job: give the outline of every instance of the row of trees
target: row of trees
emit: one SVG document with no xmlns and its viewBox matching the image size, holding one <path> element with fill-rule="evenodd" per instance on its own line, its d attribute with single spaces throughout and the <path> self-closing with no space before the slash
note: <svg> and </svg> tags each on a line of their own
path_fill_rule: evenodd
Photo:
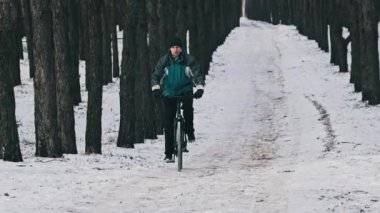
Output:
<svg viewBox="0 0 380 213">
<path fill-rule="evenodd" d="M 380 12 L 380 1 L 374 0 L 247 0 L 246 5 L 246 13 L 249 18 L 269 22 L 275 24 L 290 24 L 295 25 L 300 33 L 316 41 L 322 50 L 328 52 L 329 48 L 328 34 L 330 34 L 330 47 L 331 63 L 338 65 L 341 72 L 346 72 L 351 71 L 350 83 L 353 83 L 356 92 L 361 92 L 363 101 L 367 101 L 371 105 L 375 105 L 380 103 L 380 90 L 379 69 L 378 46 L 378 24 Z M 347 49 L 350 42 L 352 50 L 351 52 L 352 62 L 350 70 L 347 61 Z M 342 34 L 344 26 L 349 32 L 349 36 L 345 37 Z"/>
<path fill-rule="evenodd" d="M 146 138 L 153 139 L 163 132 L 160 114 L 160 104 L 152 98 L 150 87 L 150 75 L 159 57 L 168 50 L 167 43 L 171 36 L 176 35 L 189 42 L 190 53 L 200 61 L 202 71 L 207 74 L 212 53 L 234 27 L 238 26 L 241 13 L 241 0 L 118 0 L 0 0 L 0 159 L 11 161 L 22 161 L 15 115 L 15 100 L 13 87 L 21 84 L 19 60 L 23 57 L 21 38 L 26 37 L 29 62 L 29 72 L 34 81 L 36 156 L 47 157 L 60 157 L 64 153 L 77 153 L 73 107 L 81 102 L 79 79 L 79 60 L 86 60 L 86 87 L 88 91 L 87 118 L 85 139 L 86 143 L 85 153 L 101 153 L 102 86 L 112 81 L 112 77 L 120 77 L 120 125 L 117 146 L 122 147 L 133 148 L 135 143 L 142 143 Z M 119 68 L 117 39 L 117 25 L 123 32 L 123 44 L 121 70 Z"/>
</svg>

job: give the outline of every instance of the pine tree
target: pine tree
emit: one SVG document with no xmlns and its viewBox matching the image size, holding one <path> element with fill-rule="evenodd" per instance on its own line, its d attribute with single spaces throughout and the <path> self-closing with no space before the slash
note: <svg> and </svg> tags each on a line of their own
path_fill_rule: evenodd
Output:
<svg viewBox="0 0 380 213">
<path fill-rule="evenodd" d="M 27 47 L 29 63 L 29 74 L 30 78 L 33 78 L 34 77 L 35 69 L 33 53 L 33 42 L 32 25 L 32 21 L 30 4 L 30 0 L 23 0 L 22 2 L 23 6 L 24 18 L 24 27 L 26 31 L 25 33 L 26 35 L 27 43 Z"/>
<path fill-rule="evenodd" d="M 142 102 L 141 104 L 143 120 L 143 128 L 142 137 L 148 139 L 157 139 L 156 133 L 154 116 L 154 112 L 152 96 L 151 89 L 151 82 L 150 80 L 151 74 L 147 60 L 150 60 L 148 51 L 147 40 L 148 25 L 147 24 L 147 6 L 145 0 L 140 0 L 138 7 L 139 9 L 138 26 L 136 34 L 137 38 L 137 46 L 138 50 L 137 54 L 138 60 L 137 59 L 139 69 L 135 69 L 140 73 L 141 80 L 136 80 L 142 82 L 141 87 L 136 87 L 136 93 L 139 89 L 142 94 Z"/>
<path fill-rule="evenodd" d="M 69 31 L 68 19 L 69 15 L 68 8 L 68 2 L 65 0 L 52 0 L 53 23 L 54 51 L 55 63 L 57 94 L 57 116 L 59 135 L 58 133 L 59 139 L 62 143 L 62 149 L 63 153 L 77 154 L 77 151 L 75 133 L 75 126 L 73 104 L 73 99 L 71 96 L 71 84 L 70 84 L 73 73 L 72 69 L 73 69 L 70 52 Z"/>
<path fill-rule="evenodd" d="M 68 15 L 69 29 L 70 63 L 71 67 L 70 82 L 70 93 L 72 97 L 74 105 L 78 105 L 81 101 L 80 81 L 79 68 L 79 34 L 80 12 L 80 5 L 77 0 L 68 0 L 67 5 L 68 3 L 68 9 L 69 13 Z"/>
<path fill-rule="evenodd" d="M 86 0 L 85 3 L 87 9 L 88 17 L 87 30 L 89 42 L 88 47 L 86 50 L 86 72 L 88 94 L 87 119 L 86 128 L 86 143 L 85 152 L 88 154 L 94 153 L 101 154 L 101 140 L 102 130 L 101 126 L 102 106 L 102 81 L 103 77 L 102 70 L 102 54 L 103 50 L 102 39 L 101 10 L 101 0 Z"/>
<path fill-rule="evenodd" d="M 135 112 L 135 87 L 136 51 L 136 37 L 137 9 L 137 0 L 129 0 L 126 9 L 126 13 L 123 19 L 123 41 L 122 60 L 120 82 L 120 124 L 118 138 L 117 143 L 117 147 L 134 148 L 134 144 L 136 139 L 135 132 L 136 113 Z"/>
<path fill-rule="evenodd" d="M 54 65 L 54 48 L 52 22 L 51 4 L 49 0 L 40 0 L 38 1 L 31 1 L 31 7 L 32 15 L 34 47 L 33 54 L 36 70 L 34 79 L 35 109 L 36 149 L 36 156 L 47 157 L 62 157 L 62 151 L 61 142 L 58 136 L 56 90 L 56 81 Z"/>
<path fill-rule="evenodd" d="M 380 95 L 379 72 L 378 35 L 378 24 L 375 4 L 375 0 L 362 0 L 359 4 L 359 10 L 360 36 L 360 40 L 361 68 L 362 87 L 362 100 L 368 100 L 370 105 L 375 105 L 380 103 Z"/>
<path fill-rule="evenodd" d="M 10 8 L 14 2 L 11 0 L 0 0 L 0 74 L 0 159 L 17 162 L 22 160 L 22 158 L 19 143 L 19 138 L 17 128 L 15 113 L 15 100 L 13 86 L 10 80 L 10 73 L 12 73 L 10 64 L 12 60 L 10 52 L 12 52 L 13 48 L 11 40 L 13 28 L 12 15 Z"/>
</svg>

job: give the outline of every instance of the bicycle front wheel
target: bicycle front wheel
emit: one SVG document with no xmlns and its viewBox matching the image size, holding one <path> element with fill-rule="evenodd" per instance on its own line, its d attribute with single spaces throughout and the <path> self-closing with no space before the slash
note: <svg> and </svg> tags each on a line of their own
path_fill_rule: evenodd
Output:
<svg viewBox="0 0 380 213">
<path fill-rule="evenodd" d="M 182 169 L 182 160 L 183 146 L 182 148 L 183 140 L 183 127 L 181 122 L 179 121 L 178 121 L 176 126 L 177 126 L 176 130 L 176 134 L 177 150 L 177 157 L 178 171 L 181 171 Z"/>
</svg>

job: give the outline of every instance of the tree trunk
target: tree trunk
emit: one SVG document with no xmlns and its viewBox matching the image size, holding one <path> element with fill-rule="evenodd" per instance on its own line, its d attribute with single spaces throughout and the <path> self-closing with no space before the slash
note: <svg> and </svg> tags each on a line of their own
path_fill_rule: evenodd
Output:
<svg viewBox="0 0 380 213">
<path fill-rule="evenodd" d="M 304 31 L 303 18 L 303 9 L 302 5 L 303 0 L 296 0 L 295 3 L 295 11 L 298 11 L 296 12 L 295 13 L 295 23 L 300 34 L 304 35 Z"/>
<path fill-rule="evenodd" d="M 33 53 L 33 42 L 32 25 L 32 21 L 30 3 L 32 1 L 28 0 L 23 0 L 23 4 L 24 18 L 24 27 L 26 30 L 27 47 L 29 63 L 29 74 L 30 78 L 33 78 L 34 77 L 35 69 Z"/>
<path fill-rule="evenodd" d="M 21 1 L 19 0 L 13 0 L 12 3 L 11 11 L 16 14 L 16 18 L 14 27 L 15 31 L 14 38 L 15 51 L 12 51 L 13 59 L 13 65 L 15 69 L 13 73 L 13 84 L 14 86 L 21 85 L 21 77 L 20 72 L 21 74 L 20 63 L 20 59 L 23 59 L 23 49 L 22 45 L 23 29 L 22 10 L 21 5 Z"/>
<path fill-rule="evenodd" d="M 171 35 L 175 35 L 170 33 L 170 26 L 173 26 L 170 21 L 171 17 L 168 15 L 172 12 L 170 12 L 169 1 L 165 0 L 158 0 L 157 6 L 158 24 L 158 35 L 159 51 L 159 55 L 161 56 L 169 51 L 168 42 L 170 34 Z M 156 112 L 156 116 L 160 116 L 161 120 L 162 118 L 163 109 L 161 103 L 157 103 L 156 106 L 160 107 L 158 108 L 159 112 Z M 163 130 L 158 129 L 157 131 L 158 133 L 163 132 Z M 194 17 L 196 16 L 194 13 Z M 157 61 L 156 59 L 155 64 Z M 163 124 L 162 121 L 161 124 Z M 160 128 L 160 126 L 157 127 Z"/>
<path fill-rule="evenodd" d="M 126 13 L 124 17 L 123 23 L 124 27 L 123 36 L 123 52 L 121 69 L 120 86 L 120 125 L 117 144 L 118 147 L 134 148 L 135 136 L 135 123 L 136 119 L 135 106 L 134 96 L 135 88 L 134 81 L 135 83 L 135 71 L 136 67 L 135 63 L 136 59 L 136 35 L 137 11 L 137 5 L 136 1 L 127 1 L 128 4 L 126 8 Z"/>
<path fill-rule="evenodd" d="M 158 26 L 158 7 L 157 9 L 158 0 L 148 0 L 147 5 L 148 12 L 147 16 L 148 22 L 148 36 L 149 60 L 149 66 L 150 72 L 153 72 L 155 66 L 160 57 L 159 40 L 158 35 L 159 31 Z"/>
<path fill-rule="evenodd" d="M 190 18 L 189 23 L 189 28 L 190 40 L 189 38 L 190 46 L 190 51 L 189 53 L 197 58 L 199 58 L 200 53 L 199 49 L 200 51 L 199 45 L 200 47 L 199 40 L 199 35 L 200 27 L 197 23 L 197 17 L 198 11 L 197 7 L 196 0 L 190 0 L 189 5 L 189 14 Z M 222 19 L 220 19 L 220 22 L 222 22 Z"/>
<path fill-rule="evenodd" d="M 346 41 L 343 37 L 342 35 L 343 31 L 341 26 L 340 28 L 342 31 L 340 35 L 341 35 L 338 40 L 339 43 L 337 57 L 338 55 L 339 71 L 342 72 L 346 72 L 350 71 L 348 69 L 347 52 L 347 45 Z"/>
<path fill-rule="evenodd" d="M 351 50 L 352 58 L 351 71 L 351 75 L 350 82 L 355 84 L 354 85 L 354 92 L 358 92 L 362 91 L 362 82 L 361 75 L 360 60 L 361 62 L 360 55 L 360 47 L 359 30 L 358 21 L 359 20 L 355 19 L 355 23 L 351 25 L 350 31 L 351 39 L 351 46 L 352 52 Z"/>
<path fill-rule="evenodd" d="M 69 34 L 70 56 L 71 66 L 70 71 L 71 69 L 70 82 L 70 93 L 72 97 L 74 105 L 77 105 L 82 101 L 81 96 L 80 86 L 79 63 L 79 31 L 80 15 L 79 11 L 80 3 L 76 0 L 68 0 L 69 16 Z"/>
<path fill-rule="evenodd" d="M 80 24 L 79 31 L 79 58 L 82 60 L 86 60 L 86 54 L 88 53 L 84 52 L 88 49 L 88 29 L 87 31 L 88 25 L 88 16 L 87 12 L 86 3 L 85 1 L 79 1 L 80 9 L 79 11 L 80 15 L 80 19 L 79 26 Z M 87 81 L 86 83 L 86 89 L 87 87 Z"/>
<path fill-rule="evenodd" d="M 280 23 L 280 18 L 279 5 L 279 1 L 281 0 L 272 0 L 272 22 L 275 26 L 276 25 Z"/>
<path fill-rule="evenodd" d="M 160 49 L 160 54 L 165 54 L 168 50 L 168 42 L 170 38 L 170 37 L 174 36 L 176 31 L 176 27 L 175 20 L 170 14 L 176 14 L 174 10 L 173 5 L 175 0 L 158 0 L 158 17 L 159 21 L 158 23 L 159 27 L 159 31 Z"/>
<path fill-rule="evenodd" d="M 149 68 L 150 72 L 153 72 L 156 64 L 160 57 L 160 46 L 158 23 L 158 13 L 157 15 L 158 10 L 157 3 L 158 5 L 158 0 L 148 0 L 148 24 L 149 46 L 149 64 L 150 64 Z M 154 108 L 154 114 L 156 129 L 156 133 L 162 135 L 163 133 L 162 111 L 162 107 L 161 102 L 158 98 L 153 100 Z"/>
<path fill-rule="evenodd" d="M 144 138 L 149 139 L 155 139 L 157 138 L 154 119 L 154 108 L 152 99 L 151 84 L 150 78 L 151 74 L 147 60 L 150 61 L 149 56 L 147 42 L 147 33 L 148 29 L 147 22 L 147 6 L 145 0 L 138 0 L 140 9 L 138 21 L 139 20 L 137 31 L 138 58 L 139 67 L 139 71 L 142 75 L 140 76 L 142 77 L 141 82 L 144 84 L 139 88 L 135 88 L 142 91 L 142 105 L 140 105 L 143 110 L 143 134 Z"/>
<path fill-rule="evenodd" d="M 102 0 L 86 0 L 85 2 L 88 14 L 88 28 L 87 28 L 89 37 L 87 38 L 89 41 L 88 49 L 86 49 L 86 76 L 88 79 L 88 103 L 87 110 L 86 139 L 86 145 L 85 150 L 86 154 L 96 153 L 101 155 L 101 142 L 102 130 L 101 126 L 102 106 L 102 78 L 103 80 L 102 69 L 103 64 L 102 61 L 103 57 L 102 54 L 103 50 L 102 39 L 101 8 Z"/>
<path fill-rule="evenodd" d="M 362 0 L 359 5 L 360 11 L 359 9 L 360 37 L 360 44 L 362 79 L 362 100 L 368 100 L 370 105 L 375 105 L 380 103 L 380 95 L 379 72 L 378 43 L 378 25 L 376 12 L 375 7 L 375 0 Z"/>
<path fill-rule="evenodd" d="M 281 1 L 280 6 L 280 15 L 281 23 L 286 25 L 290 24 L 292 20 L 290 18 L 290 5 L 289 0 L 279 0 Z"/>
<path fill-rule="evenodd" d="M 56 81 L 54 69 L 54 48 L 52 24 L 52 17 L 49 0 L 41 0 L 39 1 L 31 1 L 32 16 L 34 45 L 34 58 L 36 69 L 34 80 L 35 108 L 36 148 L 36 156 L 47 157 L 62 157 L 62 151 L 61 142 L 58 137 L 56 91 Z"/>
<path fill-rule="evenodd" d="M 220 14 L 221 18 L 219 23 L 220 27 L 220 29 L 221 37 L 224 38 L 226 37 L 228 31 L 225 21 L 226 23 L 226 2 L 224 1 L 219 3 L 221 4 L 220 8 Z M 258 21 L 258 13 L 254 13 L 253 16 L 257 18 Z M 253 7 L 257 9 L 253 10 L 255 11 L 258 9 L 255 7 Z M 197 57 L 195 54 L 194 56 L 197 58 Z M 200 47 L 198 46 L 197 46 L 198 48 Z"/>
<path fill-rule="evenodd" d="M 340 26 L 336 24 L 331 26 L 331 37 L 334 37 L 334 45 L 335 49 L 334 54 L 335 54 L 334 59 L 335 64 L 339 65 L 340 71 L 341 72 L 348 72 L 347 53 L 347 47 L 345 39 L 342 36 L 343 31 L 342 26 Z M 332 51 L 331 56 L 333 53 Z"/>
<path fill-rule="evenodd" d="M 215 48 L 221 44 L 222 44 L 223 40 L 222 36 L 221 35 L 221 30 L 219 22 L 221 21 L 218 21 L 222 18 L 221 15 L 220 11 L 221 3 L 219 0 L 214 0 L 215 4 L 214 12 L 213 23 L 213 29 L 215 37 L 214 46 Z"/>
<path fill-rule="evenodd" d="M 335 24 L 330 24 L 330 40 L 331 50 L 330 59 L 330 63 L 337 65 L 339 65 L 338 56 L 340 42 L 339 44 L 339 40 L 340 41 L 339 37 L 341 37 L 342 29 L 338 26 Z"/>
<path fill-rule="evenodd" d="M 187 4 L 188 4 L 186 0 L 178 0 L 177 6 L 178 10 L 177 8 L 176 20 L 178 20 L 177 25 L 177 36 L 181 39 L 183 46 L 183 51 L 187 52 L 187 45 L 186 34 L 188 27 L 187 19 L 188 21 L 187 12 Z"/>
<path fill-rule="evenodd" d="M 204 67 L 203 69 L 205 74 L 209 74 L 208 73 L 210 62 L 212 59 L 213 48 L 212 45 L 213 42 L 210 42 L 215 39 L 212 36 L 212 11 L 214 8 L 212 4 L 211 5 L 212 1 L 205 1 L 204 6 L 205 13 L 204 14 L 205 24 L 205 28 L 203 32 L 205 35 L 205 40 L 208 41 L 204 43 L 204 48 L 203 48 L 205 52 L 204 55 L 205 62 Z M 232 11 L 231 10 L 230 14 L 233 14 L 233 7 L 231 7 Z"/>
<path fill-rule="evenodd" d="M 103 37 L 102 35 L 103 52 L 102 50 L 103 58 L 103 70 L 102 68 L 103 74 L 103 85 L 107 85 L 108 83 L 112 82 L 112 66 L 111 45 L 111 34 L 110 30 L 108 12 L 106 4 L 106 1 L 103 0 L 101 4 L 102 4 L 101 11 L 101 17 L 102 31 Z"/>
<path fill-rule="evenodd" d="M 20 42 L 21 42 L 19 22 L 19 14 L 18 10 L 20 6 L 18 0 L 14 0 L 9 3 L 7 3 L 8 7 L 8 9 L 11 14 L 8 20 L 10 22 L 9 25 L 11 29 L 9 32 L 10 34 L 9 42 L 12 44 L 12 49 L 14 50 L 10 52 L 10 55 L 11 59 L 10 66 L 11 66 L 9 70 L 7 70 L 11 72 L 9 78 L 10 81 L 13 86 L 19 85 L 21 84 L 20 75 L 20 61 L 19 63 L 20 55 Z"/>
<path fill-rule="evenodd" d="M 70 93 L 71 84 L 67 82 L 71 82 L 72 68 L 73 68 L 70 54 L 69 35 L 68 17 L 69 17 L 67 0 L 52 0 L 53 22 L 53 26 L 55 66 L 56 75 L 57 97 L 58 134 L 59 138 L 62 143 L 62 152 L 64 153 L 77 154 L 75 131 L 75 126 L 73 104 L 73 99 Z"/>
<path fill-rule="evenodd" d="M 271 23 L 271 2 L 268 0 L 263 0 L 264 11 L 263 9 L 262 12 L 262 17 L 263 21 L 268 22 L 266 23 Z"/>
<path fill-rule="evenodd" d="M 2 20 L 0 20 L 0 159 L 16 162 L 22 161 L 22 157 L 19 144 L 19 138 L 17 128 L 15 112 L 15 100 L 13 86 L 10 81 L 11 66 L 10 65 L 12 59 L 10 54 L 13 50 L 12 44 L 10 40 L 12 36 L 12 16 L 10 8 L 13 0 L 0 0 L 0 16 Z"/>
<path fill-rule="evenodd" d="M 136 43 L 134 47 L 131 48 L 135 49 L 135 54 L 133 57 L 135 58 L 134 69 L 134 91 L 135 117 L 135 139 L 134 143 L 144 143 L 144 134 L 145 130 L 144 121 L 144 115 L 146 107 L 144 102 L 146 98 L 144 92 L 146 89 L 145 84 L 151 83 L 145 79 L 144 74 L 147 70 L 143 70 L 143 65 L 142 63 L 146 64 L 146 60 L 150 60 L 147 57 L 147 53 L 145 56 L 144 54 L 147 48 L 146 45 L 146 30 L 144 25 L 145 13 L 143 14 L 144 9 L 145 5 L 145 0 L 139 0 L 135 2 L 136 8 L 137 18 L 135 24 L 138 26 L 134 29 L 136 30 L 135 39 Z M 145 49 L 140 49 L 144 47 L 145 45 Z"/>
<path fill-rule="evenodd" d="M 112 47 L 113 65 L 113 77 L 117 78 L 118 77 L 120 76 L 119 61 L 118 39 L 117 36 L 117 17 L 118 19 L 117 12 L 117 6 L 118 8 L 117 2 L 116 0 L 112 0 L 111 4 L 112 8 L 111 18 L 112 22 L 111 31 L 112 29 Z"/>
<path fill-rule="evenodd" d="M 204 1 L 202 0 L 196 0 L 196 8 L 197 14 L 196 12 L 198 31 L 198 46 L 203 48 L 199 48 L 198 53 L 199 54 L 194 56 L 199 60 L 201 72 L 205 73 L 206 72 L 208 71 L 206 67 L 207 67 L 207 43 L 210 41 L 207 41 L 206 36 L 206 26 Z"/>
<path fill-rule="evenodd" d="M 320 47 L 323 51 L 327 52 L 329 51 L 328 42 L 328 29 L 327 16 L 326 9 L 327 7 L 326 0 L 320 0 L 323 1 L 319 4 L 321 4 L 320 13 L 321 25 L 320 38 Z"/>
</svg>

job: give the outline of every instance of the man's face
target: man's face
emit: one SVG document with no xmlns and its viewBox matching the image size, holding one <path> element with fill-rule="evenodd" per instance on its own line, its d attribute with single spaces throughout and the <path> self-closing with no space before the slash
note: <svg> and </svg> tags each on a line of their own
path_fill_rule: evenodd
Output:
<svg viewBox="0 0 380 213">
<path fill-rule="evenodd" d="M 179 56 L 182 51 L 181 47 L 177 46 L 172 46 L 171 48 L 170 46 L 170 51 L 172 56 L 175 58 Z"/>
</svg>

